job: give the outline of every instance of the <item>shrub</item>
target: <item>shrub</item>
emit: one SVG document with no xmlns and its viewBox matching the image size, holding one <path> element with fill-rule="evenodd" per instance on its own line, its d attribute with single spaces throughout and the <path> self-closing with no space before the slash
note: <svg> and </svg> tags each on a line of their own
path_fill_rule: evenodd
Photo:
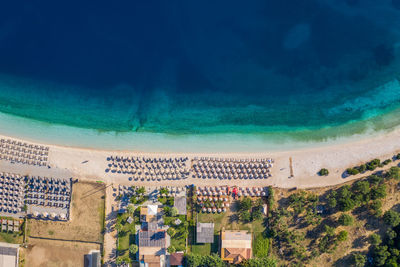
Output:
<svg viewBox="0 0 400 267">
<path fill-rule="evenodd" d="M 248 260 L 243 261 L 239 266 L 244 267 L 276 267 L 277 265 L 277 263 L 275 259 L 268 258 L 264 257 L 266 258 L 252 258 Z"/>
<path fill-rule="evenodd" d="M 352 225 L 354 220 L 352 216 L 344 213 L 339 217 L 338 222 L 342 225 L 347 226 Z"/>
<path fill-rule="evenodd" d="M 391 163 L 393 161 L 390 159 L 386 159 L 386 160 L 382 162 L 382 165 L 387 165 Z"/>
<path fill-rule="evenodd" d="M 322 176 L 327 176 L 329 173 L 328 169 L 324 168 L 323 168 L 319 171 L 319 175 Z"/>
<path fill-rule="evenodd" d="M 385 212 L 383 216 L 383 219 L 385 223 L 393 227 L 395 227 L 400 224 L 400 214 L 398 212 L 391 210 L 389 210 Z"/>
<path fill-rule="evenodd" d="M 371 161 L 366 164 L 367 170 L 371 170 L 369 171 L 375 170 L 378 166 L 379 168 L 381 164 L 379 159 L 375 159 Z"/>
<path fill-rule="evenodd" d="M 338 241 L 346 241 L 348 237 L 348 232 L 344 230 L 342 231 L 340 231 L 337 237 Z"/>
<path fill-rule="evenodd" d="M 267 238 L 263 237 L 262 233 L 255 237 L 254 244 L 254 256 L 258 258 L 263 258 L 268 256 L 269 250 L 270 240 Z"/>
<path fill-rule="evenodd" d="M 373 233 L 375 234 L 371 234 L 369 238 L 369 240 L 370 244 L 376 246 L 382 243 L 381 237 L 377 234 Z"/>
<path fill-rule="evenodd" d="M 363 164 L 358 167 L 358 171 L 361 173 L 364 173 L 367 169 L 366 165 L 364 164 Z"/>
<path fill-rule="evenodd" d="M 350 168 L 346 169 L 347 174 L 352 175 L 354 175 L 359 174 L 359 170 L 355 168 Z"/>
</svg>

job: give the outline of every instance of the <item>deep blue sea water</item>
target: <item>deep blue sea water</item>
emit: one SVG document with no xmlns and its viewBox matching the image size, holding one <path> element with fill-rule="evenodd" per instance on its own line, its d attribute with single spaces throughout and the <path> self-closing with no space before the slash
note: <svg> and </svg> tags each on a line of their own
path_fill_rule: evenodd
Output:
<svg viewBox="0 0 400 267">
<path fill-rule="evenodd" d="M 229 133 L 262 134 L 317 130 L 344 126 L 361 121 L 367 121 L 397 110 L 400 105 L 399 63 L 400 27 L 400 10 L 390 1 L 362 0 L 294 0 L 206 1 L 104 1 L 75 3 L 54 1 L 25 2 L 11 1 L 0 5 L 0 112 L 46 122 L 104 131 L 184 134 Z"/>
</svg>

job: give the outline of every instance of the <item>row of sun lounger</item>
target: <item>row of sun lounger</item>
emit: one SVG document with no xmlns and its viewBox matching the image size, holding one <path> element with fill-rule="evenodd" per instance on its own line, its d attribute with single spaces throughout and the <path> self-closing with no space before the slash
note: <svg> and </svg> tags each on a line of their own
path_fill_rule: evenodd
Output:
<svg viewBox="0 0 400 267">
<path fill-rule="evenodd" d="M 106 158 L 109 162 L 106 172 L 121 174 L 130 174 L 129 181 L 156 181 L 169 180 L 186 179 L 190 177 L 194 178 L 205 179 L 266 179 L 272 176 L 271 172 L 274 162 L 271 158 L 257 159 L 238 159 L 232 158 L 196 157 L 191 160 L 188 158 L 156 158 L 134 157 L 126 157 L 113 156 Z"/>
<path fill-rule="evenodd" d="M 16 163 L 26 164 L 40 166 L 47 166 L 48 157 L 49 153 L 49 147 L 45 146 L 36 145 L 18 141 L 10 139 L 0 139 L 0 160 L 5 160 L 10 161 Z"/>
</svg>

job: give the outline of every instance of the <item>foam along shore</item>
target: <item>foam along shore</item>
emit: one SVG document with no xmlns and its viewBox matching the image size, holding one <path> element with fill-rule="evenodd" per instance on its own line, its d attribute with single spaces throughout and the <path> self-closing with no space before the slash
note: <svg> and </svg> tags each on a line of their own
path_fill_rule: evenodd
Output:
<svg viewBox="0 0 400 267">
<path fill-rule="evenodd" d="M 346 168 L 364 163 L 375 158 L 385 159 L 391 158 L 400 151 L 400 129 L 359 140 L 321 146 L 290 150 L 285 151 L 248 153 L 243 152 L 235 153 L 157 153 L 134 151 L 127 151 L 105 150 L 49 145 L 48 167 L 27 165 L 19 163 L 11 163 L 5 160 L 0 160 L 0 168 L 4 171 L 16 173 L 24 175 L 71 176 L 75 178 L 109 182 L 127 185 L 137 185 L 160 186 L 166 185 L 175 186 L 181 186 L 189 184 L 202 185 L 235 185 L 248 187 L 255 186 L 266 186 L 270 185 L 283 188 L 307 188 L 329 186 L 346 182 L 360 177 L 361 175 L 346 177 L 342 176 Z M 270 158 L 274 159 L 274 165 L 271 169 L 271 177 L 264 179 L 237 179 L 233 180 L 196 178 L 190 177 L 183 179 L 160 181 L 132 181 L 128 178 L 132 175 L 114 173 L 105 171 L 109 163 L 106 159 L 111 156 L 161 158 L 187 157 L 191 159 L 202 157 L 212 157 L 236 159 L 261 159 Z M 321 168 L 327 168 L 331 174 L 322 177 L 317 174 Z M 25 141 L 19 139 L 11 138 L 18 141 Z M 10 138 L 6 136 L 0 136 L 2 138 Z M 393 162 L 392 165 L 399 163 Z"/>
</svg>

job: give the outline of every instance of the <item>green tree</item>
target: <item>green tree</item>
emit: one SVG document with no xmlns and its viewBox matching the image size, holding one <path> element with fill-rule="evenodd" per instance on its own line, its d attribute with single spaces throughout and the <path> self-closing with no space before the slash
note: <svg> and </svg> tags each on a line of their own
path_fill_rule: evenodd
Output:
<svg viewBox="0 0 400 267">
<path fill-rule="evenodd" d="M 346 241 L 348 237 L 348 232 L 344 230 L 340 231 L 337 237 L 338 241 Z"/>
<path fill-rule="evenodd" d="M 331 227 L 327 225 L 324 225 L 325 233 L 328 234 L 326 235 L 331 237 L 335 235 L 335 228 Z"/>
<path fill-rule="evenodd" d="M 329 175 L 329 173 L 328 169 L 324 168 L 323 168 L 319 171 L 319 175 L 321 176 L 325 176 Z"/>
<path fill-rule="evenodd" d="M 185 256 L 185 260 L 188 267 L 197 267 L 201 265 L 202 261 L 202 256 L 197 254 L 189 254 Z"/>
<path fill-rule="evenodd" d="M 165 195 L 166 197 L 169 193 L 168 189 L 167 189 L 163 187 L 163 188 L 160 189 L 160 195 Z"/>
<path fill-rule="evenodd" d="M 267 198 L 269 209 L 272 209 L 274 205 L 274 191 L 272 187 L 270 185 L 267 189 Z"/>
<path fill-rule="evenodd" d="M 168 235 L 171 237 L 175 236 L 176 232 L 176 231 L 173 227 L 169 227 L 167 231 Z"/>
<path fill-rule="evenodd" d="M 379 185 L 378 187 L 374 188 L 371 189 L 371 199 L 375 200 L 376 199 L 381 199 L 385 198 L 387 194 L 386 191 L 386 185 Z"/>
<path fill-rule="evenodd" d="M 135 244 L 131 244 L 129 247 L 129 252 L 132 254 L 136 254 L 138 250 L 138 246 Z"/>
<path fill-rule="evenodd" d="M 368 181 L 371 182 L 369 183 L 373 185 L 377 185 L 383 182 L 383 179 L 380 177 L 376 175 L 371 175 L 368 177 Z"/>
<path fill-rule="evenodd" d="M 388 247 L 386 246 L 374 246 L 372 250 L 372 255 L 375 266 L 383 266 L 390 255 L 391 254 L 387 251 Z"/>
<path fill-rule="evenodd" d="M 391 167 L 388 172 L 387 171 L 386 177 L 390 179 L 394 179 L 399 180 L 400 178 L 400 168 L 397 166 L 393 166 L 395 167 Z"/>
<path fill-rule="evenodd" d="M 178 211 L 176 207 L 172 207 L 170 210 L 169 215 L 170 213 L 170 216 L 174 217 L 178 215 Z"/>
<path fill-rule="evenodd" d="M 381 244 L 382 242 L 381 238 L 378 234 L 374 233 L 375 234 L 371 234 L 369 238 L 369 240 L 370 244 L 376 246 Z"/>
<path fill-rule="evenodd" d="M 337 202 L 336 198 L 332 198 L 334 197 L 328 199 L 328 206 L 331 208 L 335 208 L 337 206 Z"/>
<path fill-rule="evenodd" d="M 144 187 L 141 187 L 137 189 L 136 192 L 137 195 L 144 195 L 146 190 L 145 189 Z"/>
<path fill-rule="evenodd" d="M 396 231 L 393 230 L 393 229 L 389 229 L 386 231 L 386 235 L 387 235 L 389 239 L 393 239 L 397 237 L 397 235 Z"/>
<path fill-rule="evenodd" d="M 251 215 L 249 211 L 247 210 L 242 210 L 244 211 L 240 211 L 239 216 L 240 220 L 245 223 L 247 223 L 251 221 Z"/>
<path fill-rule="evenodd" d="M 376 217 L 380 217 L 382 215 L 382 211 L 381 209 L 382 205 L 382 201 L 380 200 L 375 200 L 370 204 L 370 208 L 372 212 L 372 214 L 376 216 Z"/>
<path fill-rule="evenodd" d="M 356 204 L 354 200 L 350 198 L 341 198 L 339 201 L 339 205 L 341 210 L 344 211 L 348 211 L 352 210 L 355 206 Z"/>
<path fill-rule="evenodd" d="M 385 212 L 383 216 L 383 219 L 385 223 L 393 227 L 395 227 L 400 224 L 400 214 L 398 212 L 391 210 L 389 210 Z"/>
<path fill-rule="evenodd" d="M 360 253 L 357 252 L 352 254 L 352 262 L 355 267 L 364 267 L 367 261 L 367 260 L 366 256 Z"/>
<path fill-rule="evenodd" d="M 172 245 L 170 245 L 167 249 L 168 253 L 170 253 L 171 254 L 176 252 L 176 250 L 174 246 Z"/>
<path fill-rule="evenodd" d="M 121 257 L 117 257 L 115 262 L 117 266 L 123 264 L 124 262 L 124 261 Z"/>
<path fill-rule="evenodd" d="M 263 214 L 262 207 L 255 207 L 252 212 L 251 215 L 252 219 L 251 217 L 252 220 L 257 220 L 261 219 Z"/>
<path fill-rule="evenodd" d="M 354 184 L 353 188 L 355 192 L 364 195 L 366 195 L 370 193 L 370 185 L 368 181 L 359 181 Z"/>
<path fill-rule="evenodd" d="M 338 222 L 342 225 L 347 226 L 352 225 L 354 220 L 352 216 L 344 213 L 339 217 Z"/>
<path fill-rule="evenodd" d="M 243 211 L 247 210 L 248 212 L 252 206 L 252 201 L 249 197 L 245 197 L 242 201 L 239 202 L 239 209 Z"/>
</svg>

